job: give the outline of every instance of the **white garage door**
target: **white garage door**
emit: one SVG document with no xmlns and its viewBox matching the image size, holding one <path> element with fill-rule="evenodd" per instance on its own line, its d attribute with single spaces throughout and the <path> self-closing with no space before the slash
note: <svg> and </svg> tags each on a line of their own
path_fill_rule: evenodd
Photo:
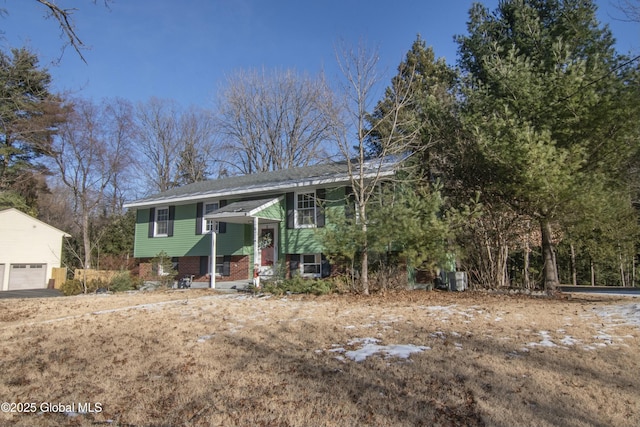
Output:
<svg viewBox="0 0 640 427">
<path fill-rule="evenodd" d="M 0 264 L 0 290 L 2 290 L 3 289 L 4 279 L 5 264 Z"/>
<path fill-rule="evenodd" d="M 46 264 L 10 264 L 9 283 L 9 290 L 34 289 L 39 289 L 46 288 Z"/>
</svg>

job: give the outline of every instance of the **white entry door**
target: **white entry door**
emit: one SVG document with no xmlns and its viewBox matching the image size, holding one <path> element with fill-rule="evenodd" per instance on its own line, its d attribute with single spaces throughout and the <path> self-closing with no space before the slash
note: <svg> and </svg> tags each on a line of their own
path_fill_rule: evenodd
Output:
<svg viewBox="0 0 640 427">
<path fill-rule="evenodd" d="M 0 291 L 2 291 L 3 290 L 4 280 L 5 264 L 0 264 Z"/>
<path fill-rule="evenodd" d="M 9 290 L 38 289 L 47 288 L 46 277 L 46 264 L 10 264 L 9 281 Z"/>
</svg>

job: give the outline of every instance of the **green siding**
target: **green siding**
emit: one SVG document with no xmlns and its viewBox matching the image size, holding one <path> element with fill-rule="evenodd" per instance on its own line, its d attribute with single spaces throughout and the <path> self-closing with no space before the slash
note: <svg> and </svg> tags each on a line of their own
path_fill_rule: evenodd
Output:
<svg viewBox="0 0 640 427">
<path fill-rule="evenodd" d="M 163 250 L 170 256 L 174 257 L 189 256 L 204 256 L 210 254 L 211 240 L 211 235 L 196 235 L 196 204 L 177 205 L 175 209 L 174 230 L 173 236 L 148 238 L 148 229 L 149 209 L 138 209 L 135 233 L 134 256 L 138 258 L 153 257 Z M 234 224 L 227 224 L 226 233 L 218 234 L 217 250 L 220 255 L 238 255 L 245 254 L 246 250 L 244 225 Z"/>
<path fill-rule="evenodd" d="M 283 241 L 282 253 L 287 254 L 316 253 L 323 252 L 323 247 L 319 240 L 317 234 L 320 229 L 313 228 L 287 229 L 284 225 L 281 228 L 284 234 L 282 241 Z M 334 211 L 339 210 L 344 211 L 345 198 L 345 189 L 343 187 L 326 190 L 326 198 L 325 211 L 329 210 Z"/>
<path fill-rule="evenodd" d="M 173 236 L 148 238 L 148 229 L 149 209 L 138 209 L 137 214 L 134 256 L 138 258 L 148 258 L 153 257 L 163 250 L 170 256 L 174 257 L 189 256 L 205 256 L 210 255 L 211 235 L 196 235 L 196 203 L 184 205 L 177 205 L 175 209 L 174 230 Z M 297 229 L 286 229 L 286 207 L 284 199 L 257 214 L 262 218 L 275 219 L 280 220 L 279 233 L 279 257 L 283 259 L 284 254 L 301 253 L 317 253 L 322 252 L 322 246 L 317 237 L 318 229 L 313 228 Z M 226 233 L 218 234 L 217 239 L 217 251 L 219 255 L 253 255 L 253 226 L 227 223 Z M 344 210 L 344 187 L 326 190 L 326 201 L 325 210 Z"/>
<path fill-rule="evenodd" d="M 261 218 L 271 219 L 275 219 L 280 221 L 284 221 L 286 213 L 285 202 L 284 198 L 277 203 L 269 207 L 258 212 L 256 215 Z"/>
</svg>

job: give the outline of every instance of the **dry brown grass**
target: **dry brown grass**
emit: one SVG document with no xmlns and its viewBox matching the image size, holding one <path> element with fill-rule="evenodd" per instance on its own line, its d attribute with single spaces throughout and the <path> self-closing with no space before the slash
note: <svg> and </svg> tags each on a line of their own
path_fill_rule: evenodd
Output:
<svg viewBox="0 0 640 427">
<path fill-rule="evenodd" d="M 606 298 L 543 299 L 470 293 L 408 292 L 369 297 L 346 296 L 267 298 L 215 294 L 208 289 L 32 300 L 0 300 L 1 369 L 0 399 L 7 402 L 100 403 L 103 411 L 72 416 L 52 413 L 0 413 L 0 425 L 45 426 L 52 425 L 223 426 L 367 426 L 640 426 L 640 331 L 637 327 L 597 313 L 607 307 L 638 306 L 638 299 Z M 363 346 L 352 340 L 371 337 L 381 344 L 412 344 L 431 348 L 403 359 L 375 355 L 358 364 L 346 357 L 346 352 Z M 541 346 L 546 338 L 556 343 L 556 347 Z"/>
</svg>

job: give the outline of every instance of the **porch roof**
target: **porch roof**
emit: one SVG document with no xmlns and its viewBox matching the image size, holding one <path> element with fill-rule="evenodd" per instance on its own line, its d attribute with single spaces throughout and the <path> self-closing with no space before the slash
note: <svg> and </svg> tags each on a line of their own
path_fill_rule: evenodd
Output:
<svg viewBox="0 0 640 427">
<path fill-rule="evenodd" d="M 282 200 L 283 196 L 279 197 L 254 200 L 233 202 L 211 213 L 203 216 L 206 219 L 231 223 L 246 224 L 253 223 L 254 218 L 260 218 L 261 223 L 276 223 L 282 220 L 259 215 L 262 211 L 276 204 Z"/>
</svg>

